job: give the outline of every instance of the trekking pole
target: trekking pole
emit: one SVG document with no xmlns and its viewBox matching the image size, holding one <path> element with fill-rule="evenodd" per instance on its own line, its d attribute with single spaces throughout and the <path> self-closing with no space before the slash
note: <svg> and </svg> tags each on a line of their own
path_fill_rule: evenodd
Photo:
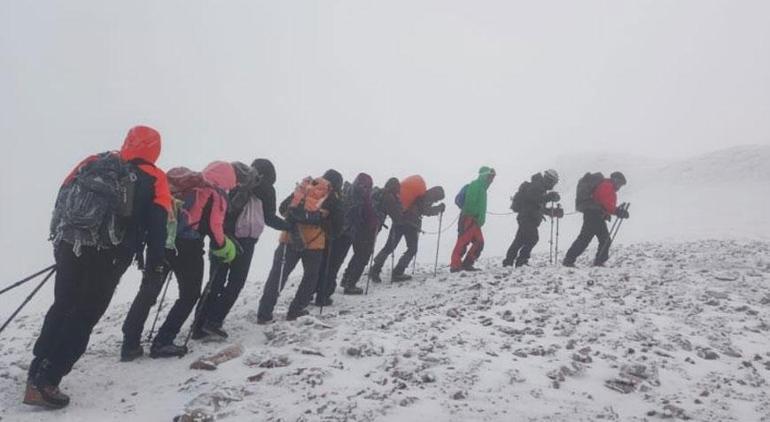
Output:
<svg viewBox="0 0 770 422">
<path fill-rule="evenodd" d="M 0 291 L 0 295 L 1 295 L 17 287 L 22 285 L 31 280 L 50 270 L 54 269 L 56 265 L 54 264 L 31 275 L 7 287 Z"/>
<path fill-rule="evenodd" d="M 416 271 L 417 258 L 419 250 L 418 248 L 415 252 L 415 257 L 414 255 L 413 261 L 412 276 L 414 276 Z"/>
<path fill-rule="evenodd" d="M 173 274 L 173 270 L 169 270 L 166 280 L 162 295 L 157 308 L 156 315 L 152 324 L 151 329 L 148 335 L 147 341 L 150 342 L 153 340 L 154 333 L 163 305 L 171 279 Z"/>
<path fill-rule="evenodd" d="M 443 216 L 443 212 L 441 212 L 439 218 L 439 227 L 437 239 L 436 253 L 435 257 L 434 268 L 434 279 L 437 275 L 437 269 L 439 256 L 440 244 L 441 237 L 442 231 Z"/>
<path fill-rule="evenodd" d="M 549 264 L 552 265 L 554 261 L 553 257 L 554 255 L 554 215 L 553 217 L 554 209 L 554 204 L 555 203 L 551 202 L 550 215 L 550 227 L 549 250 Z"/>
<path fill-rule="evenodd" d="M 322 315 L 325 301 L 326 297 L 328 281 L 330 272 L 331 264 L 331 255 L 333 247 L 332 242 L 329 242 L 329 245 L 327 253 L 326 266 L 324 273 L 324 277 L 322 283 L 320 294 L 324 296 L 323 297 L 324 301 L 321 303 L 319 315 Z"/>
<path fill-rule="evenodd" d="M 2 333 L 5 329 L 13 320 L 18 314 L 37 293 L 56 271 L 56 268 L 52 268 L 46 276 L 35 288 L 26 298 L 22 303 L 6 321 L 0 328 L 0 333 Z"/>
<path fill-rule="evenodd" d="M 207 300 L 211 292 L 214 280 L 217 279 L 220 272 L 228 265 L 222 264 L 217 267 L 214 273 L 210 278 L 202 294 L 199 298 L 195 311 L 194 317 L 184 343 L 184 347 L 187 348 L 189 342 L 192 336 L 193 332 L 201 321 L 202 316 L 205 314 L 204 309 Z"/>
<path fill-rule="evenodd" d="M 368 295 L 368 292 L 371 279 L 371 270 L 373 265 L 374 259 L 374 254 L 375 246 L 372 247 L 372 252 L 370 256 L 369 269 L 368 267 L 367 275 L 367 279 L 365 291 L 365 295 Z"/>
<path fill-rule="evenodd" d="M 557 218 L 555 223 L 556 225 L 555 246 L 554 253 L 554 265 L 558 265 L 559 242 L 560 224 L 560 218 Z M 561 211 L 562 207 L 561 208 L 561 204 L 557 204 L 557 209 Z M 560 212 L 559 215 L 563 215 L 563 212 Z"/>
<path fill-rule="evenodd" d="M 393 283 L 393 274 L 395 262 L 394 252 L 392 252 L 391 255 L 391 283 Z"/>
<path fill-rule="evenodd" d="M 622 223 L 622 219 L 617 217 L 614 221 L 612 226 L 609 232 L 610 238 L 603 249 L 601 256 L 608 254 L 612 243 L 613 243 L 619 229 Z M 630 203 L 626 203 L 620 208 L 627 211 L 630 206 Z"/>
</svg>

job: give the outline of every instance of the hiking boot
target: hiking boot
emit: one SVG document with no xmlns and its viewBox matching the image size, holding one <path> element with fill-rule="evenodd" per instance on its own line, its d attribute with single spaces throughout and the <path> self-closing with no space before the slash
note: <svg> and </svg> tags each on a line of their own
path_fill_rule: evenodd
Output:
<svg viewBox="0 0 770 422">
<path fill-rule="evenodd" d="M 403 282 L 412 280 L 412 276 L 404 274 L 395 274 L 391 276 L 391 281 L 394 282 Z"/>
<path fill-rule="evenodd" d="M 457 273 L 463 270 L 461 267 L 454 267 L 450 268 L 450 273 Z"/>
<path fill-rule="evenodd" d="M 42 407 L 50 409 L 60 409 L 66 407 L 70 402 L 70 397 L 61 392 L 58 387 L 47 383 L 40 383 L 37 385 L 31 380 L 27 382 L 23 403 L 27 405 Z"/>
<path fill-rule="evenodd" d="M 363 289 L 355 286 L 345 286 L 343 292 L 344 295 L 361 295 L 365 292 L 364 291 Z"/>
<path fill-rule="evenodd" d="M 575 268 L 575 266 L 576 266 L 574 261 L 571 261 L 566 259 L 564 260 L 563 260 L 562 264 L 564 267 Z"/>
<path fill-rule="evenodd" d="M 465 271 L 473 272 L 477 272 L 482 270 L 475 267 L 472 265 L 464 265 L 462 269 Z"/>
<path fill-rule="evenodd" d="M 150 350 L 150 356 L 155 359 L 156 358 L 181 357 L 185 356 L 189 349 L 185 346 L 178 346 L 172 343 L 166 344 L 160 344 L 154 343 Z"/>
<path fill-rule="evenodd" d="M 605 267 L 605 263 L 603 262 L 594 262 L 593 265 L 593 267 Z"/>
<path fill-rule="evenodd" d="M 120 362 L 130 362 L 144 355 L 144 351 L 141 345 L 135 345 L 137 346 L 126 344 L 128 343 L 123 343 L 121 350 L 121 355 Z"/>
<path fill-rule="evenodd" d="M 529 266 L 528 261 L 517 261 L 515 265 L 515 268 L 519 268 L 525 266 Z"/>
<path fill-rule="evenodd" d="M 317 297 L 315 301 L 315 305 L 319 307 L 325 307 L 332 306 L 333 304 L 333 300 L 329 297 L 324 298 L 322 297 Z"/>
<path fill-rule="evenodd" d="M 217 339 L 224 340 L 228 338 L 229 334 L 218 325 L 211 323 L 207 323 L 202 327 L 202 331 L 209 336 Z"/>
<path fill-rule="evenodd" d="M 191 336 L 191 339 L 196 340 L 203 340 L 205 339 L 210 335 L 203 330 L 203 329 L 199 328 L 195 328 Z"/>
<path fill-rule="evenodd" d="M 507 259 L 507 258 L 503 260 L 502 265 L 504 267 L 512 267 L 514 264 L 514 260 L 512 259 Z"/>
<path fill-rule="evenodd" d="M 375 283 L 382 283 L 382 281 L 381 277 L 379 273 L 375 274 L 376 273 L 370 273 L 369 276 L 370 280 Z"/>
<path fill-rule="evenodd" d="M 306 309 L 302 309 L 304 310 L 296 311 L 291 311 L 287 314 L 286 319 L 288 321 L 294 321 L 300 317 L 309 315 L 309 311 Z"/>
</svg>

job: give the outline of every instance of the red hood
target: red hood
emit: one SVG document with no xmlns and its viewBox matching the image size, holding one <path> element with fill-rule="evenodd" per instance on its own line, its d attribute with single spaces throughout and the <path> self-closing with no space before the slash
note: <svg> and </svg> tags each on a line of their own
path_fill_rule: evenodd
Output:
<svg viewBox="0 0 770 422">
<path fill-rule="evenodd" d="M 153 164 L 157 161 L 161 151 L 161 139 L 160 135 L 156 130 L 146 126 L 136 126 L 129 130 L 120 152 L 121 159 L 128 161 L 135 159 L 140 159 Z"/>
<path fill-rule="evenodd" d="M 203 177 L 207 182 L 220 189 L 228 191 L 234 188 L 237 182 L 235 171 L 233 167 L 230 163 L 222 161 L 214 161 L 207 166 L 202 172 Z"/>
</svg>

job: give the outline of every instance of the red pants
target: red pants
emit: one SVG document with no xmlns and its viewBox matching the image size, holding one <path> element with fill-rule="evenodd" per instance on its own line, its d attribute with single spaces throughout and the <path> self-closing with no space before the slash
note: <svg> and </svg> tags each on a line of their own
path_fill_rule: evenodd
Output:
<svg viewBox="0 0 770 422">
<path fill-rule="evenodd" d="M 460 221 L 460 231 L 457 242 L 454 248 L 451 259 L 451 269 L 459 269 L 464 266 L 472 266 L 481 254 L 484 246 L 484 238 L 480 227 L 473 218 L 463 216 Z M 472 246 L 466 255 L 466 250 L 470 244 Z"/>
</svg>

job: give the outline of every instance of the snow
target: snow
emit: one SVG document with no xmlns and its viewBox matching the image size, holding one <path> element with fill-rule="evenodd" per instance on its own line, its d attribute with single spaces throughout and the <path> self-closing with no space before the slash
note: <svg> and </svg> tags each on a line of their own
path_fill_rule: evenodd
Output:
<svg viewBox="0 0 770 422">
<path fill-rule="evenodd" d="M 529 269 L 500 269 L 498 258 L 482 261 L 482 273 L 449 274 L 444 266 L 435 279 L 430 268 L 418 266 L 416 280 L 402 285 L 372 285 L 368 297 L 335 296 L 336 304 L 292 323 L 280 320 L 298 283 L 295 277 L 278 304 L 276 324 L 256 326 L 256 309 L 262 282 L 249 282 L 226 325 L 231 335 L 226 343 L 192 343 L 192 353 L 181 359 L 155 360 L 145 357 L 131 363 L 118 364 L 120 325 L 129 305 L 126 300 L 115 301 L 95 331 L 89 349 L 62 386 L 74 398 L 70 408 L 53 412 L 36 411 L 20 403 L 31 348 L 44 313 L 24 313 L 0 343 L 0 415 L 3 421 L 76 420 L 167 420 L 195 409 L 218 420 L 247 421 L 503 421 L 518 420 L 563 421 L 692 419 L 706 421 L 770 421 L 770 289 L 770 242 L 762 240 L 712 240 L 706 241 L 637 243 L 616 247 L 608 268 L 587 268 L 587 255 L 576 270 L 546 265 L 540 253 Z M 191 370 L 190 365 L 201 357 L 210 357 L 229 347 L 243 352 L 212 371 Z"/>
</svg>

